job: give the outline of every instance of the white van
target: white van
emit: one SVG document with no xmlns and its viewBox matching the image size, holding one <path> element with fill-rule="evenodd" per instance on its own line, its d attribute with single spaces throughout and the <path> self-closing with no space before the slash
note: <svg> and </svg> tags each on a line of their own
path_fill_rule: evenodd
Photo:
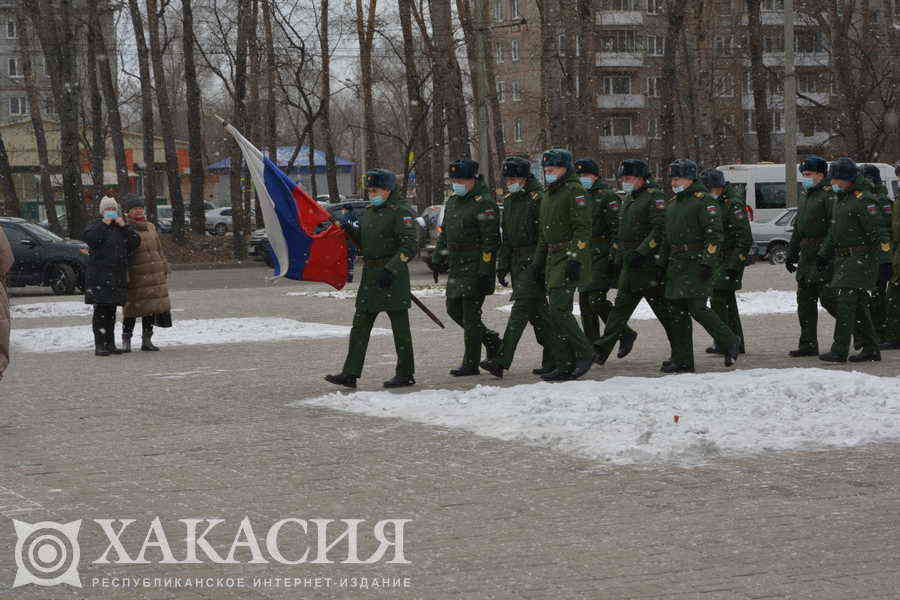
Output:
<svg viewBox="0 0 900 600">
<path fill-rule="evenodd" d="M 746 205 L 750 207 L 753 220 L 763 222 L 783 213 L 787 205 L 787 199 L 785 183 L 785 164 L 759 163 L 757 164 L 739 164 L 718 166 L 717 168 L 724 172 L 726 181 L 744 192 Z M 878 167 L 883 181 L 887 184 L 888 191 L 893 201 L 900 195 L 897 176 L 893 165 L 882 163 L 870 163 Z M 803 187 L 798 182 L 798 196 Z"/>
</svg>

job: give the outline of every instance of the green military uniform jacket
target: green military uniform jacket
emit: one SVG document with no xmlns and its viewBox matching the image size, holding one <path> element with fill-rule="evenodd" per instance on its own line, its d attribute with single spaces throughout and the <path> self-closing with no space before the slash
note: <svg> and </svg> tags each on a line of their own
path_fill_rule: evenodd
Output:
<svg viewBox="0 0 900 600">
<path fill-rule="evenodd" d="M 441 232 L 436 247 L 436 263 L 449 265 L 446 295 L 448 299 L 478 297 L 493 293 L 493 282 L 495 278 L 496 253 L 500 245 L 499 209 L 483 179 L 479 176 L 471 191 L 462 196 L 453 195 L 447 200 Z M 490 279 L 490 290 L 484 290 L 479 282 L 481 278 Z"/>
<path fill-rule="evenodd" d="M 661 284 L 661 274 L 654 258 L 660 251 L 663 241 L 665 228 L 666 198 L 664 192 L 655 184 L 649 183 L 638 190 L 628 194 L 623 201 L 619 213 L 618 230 L 613 241 L 612 250 L 613 259 L 622 266 L 617 288 L 637 294 Z M 630 259 L 636 252 L 648 258 L 637 268 L 630 266 Z"/>
<path fill-rule="evenodd" d="M 535 258 L 536 265 L 545 265 L 545 274 L 546 286 L 551 289 L 573 285 L 586 285 L 591 279 L 591 262 L 590 245 L 592 226 L 592 209 L 586 192 L 572 172 L 547 187 L 542 201 L 540 215 L 540 236 Z M 571 259 L 581 263 L 580 281 L 570 282 L 566 279 L 567 264 Z"/>
<path fill-rule="evenodd" d="M 858 177 L 847 191 L 837 193 L 831 224 L 819 254 L 826 257 L 834 257 L 834 274 L 829 286 L 836 288 L 873 289 L 877 277 L 878 263 L 890 257 L 890 243 L 887 233 L 880 223 L 880 209 L 873 194 L 873 186 L 865 177 Z"/>
<path fill-rule="evenodd" d="M 351 230 L 351 236 L 360 248 L 365 264 L 356 299 L 356 310 L 374 313 L 385 311 L 408 310 L 411 304 L 410 277 L 407 263 L 415 256 L 417 244 L 417 226 L 412 209 L 396 192 L 392 192 L 387 201 L 379 207 L 369 207 L 361 214 L 358 232 Z M 394 274 L 390 288 L 383 289 L 376 282 L 385 269 Z"/>
<path fill-rule="evenodd" d="M 589 283 L 580 287 L 580 291 L 585 292 L 601 291 L 605 292 L 615 285 L 614 279 L 610 277 L 611 249 L 612 240 L 618 228 L 620 203 L 619 198 L 610 186 L 606 185 L 598 178 L 588 192 L 588 200 L 592 209 L 591 269 L 591 278 Z"/>
<path fill-rule="evenodd" d="M 544 296 L 544 287 L 527 274 L 528 267 L 532 264 L 539 237 L 539 220 L 543 189 L 540 183 L 534 177 L 526 179 L 525 188 L 518 192 L 508 194 L 504 197 L 502 216 L 502 244 L 498 254 L 497 271 L 510 274 L 513 289 L 512 300 L 540 298 Z"/>
<path fill-rule="evenodd" d="M 877 184 L 872 183 L 874 196 L 879 207 L 879 223 L 883 231 L 882 235 L 887 237 L 889 242 L 891 242 L 892 232 L 893 205 L 886 187 L 883 183 Z M 891 262 L 892 256 L 892 252 L 887 255 L 881 255 L 880 262 Z"/>
<path fill-rule="evenodd" d="M 742 286 L 742 277 L 746 264 L 747 258 L 753 242 L 749 221 L 745 204 L 738 191 L 732 185 L 727 185 L 722 196 L 717 200 L 721 211 L 723 227 L 723 241 L 721 251 L 721 262 L 713 279 L 713 288 L 717 290 L 739 290 Z M 736 277 L 729 276 L 729 271 L 736 273 Z"/>
<path fill-rule="evenodd" d="M 893 274 L 892 281 L 895 283 L 900 283 L 900 209 L 895 205 L 892 209 L 892 231 L 893 253 Z"/>
<path fill-rule="evenodd" d="M 794 228 L 789 242 L 787 260 L 798 264 L 796 278 L 798 282 L 808 284 L 821 284 L 830 282 L 833 272 L 830 265 L 823 273 L 817 265 L 817 256 L 826 237 L 832 220 L 835 200 L 834 192 L 827 179 L 823 179 L 819 184 L 805 191 L 799 199 L 798 212 L 793 224 Z"/>
<path fill-rule="evenodd" d="M 665 297 L 671 299 L 705 298 L 711 296 L 713 278 L 703 281 L 701 274 L 704 264 L 714 269 L 720 265 L 723 239 L 722 211 L 716 199 L 709 195 L 706 187 L 700 181 L 695 181 L 687 189 L 675 195 L 669 202 L 666 209 L 665 238 L 661 261 L 667 265 Z"/>
</svg>

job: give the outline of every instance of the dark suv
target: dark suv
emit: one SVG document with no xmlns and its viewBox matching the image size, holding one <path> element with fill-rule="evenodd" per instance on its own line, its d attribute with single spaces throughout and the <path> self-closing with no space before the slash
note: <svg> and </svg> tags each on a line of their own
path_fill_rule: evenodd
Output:
<svg viewBox="0 0 900 600">
<path fill-rule="evenodd" d="M 9 274 L 8 282 L 11 287 L 36 286 L 50 286 L 55 294 L 72 295 L 77 287 L 83 291 L 84 271 L 88 258 L 88 247 L 83 242 L 62 238 L 40 226 L 18 218 L 0 217 L 0 224 L 11 246 L 15 261 Z"/>
</svg>

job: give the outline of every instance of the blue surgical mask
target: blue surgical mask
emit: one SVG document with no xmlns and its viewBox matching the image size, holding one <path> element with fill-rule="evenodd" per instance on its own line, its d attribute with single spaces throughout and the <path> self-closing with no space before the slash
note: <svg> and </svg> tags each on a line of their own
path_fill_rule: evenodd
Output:
<svg viewBox="0 0 900 600">
<path fill-rule="evenodd" d="M 118 214 L 117 211 L 105 211 L 103 215 L 104 220 L 105 219 L 109 219 L 114 220 L 118 218 Z"/>
<path fill-rule="evenodd" d="M 812 178 L 804 177 L 800 177 L 802 178 L 798 178 L 798 182 L 802 185 L 805 190 L 807 190 L 813 187 L 814 183 Z"/>
<path fill-rule="evenodd" d="M 630 193 L 634 191 L 634 184 L 632 183 L 625 183 L 623 182 L 621 188 L 622 186 L 622 191 L 626 193 Z"/>
<path fill-rule="evenodd" d="M 465 185 L 457 183 L 452 183 L 451 186 L 453 191 L 456 196 L 462 196 L 466 195 L 468 191 Z"/>
<path fill-rule="evenodd" d="M 581 177 L 580 176 L 579 181 L 581 184 L 586 190 L 591 188 L 594 184 L 594 180 L 592 178 L 588 177 Z"/>
<path fill-rule="evenodd" d="M 709 192 L 709 195 L 715 199 L 719 199 L 720 195 L 715 193 Z"/>
<path fill-rule="evenodd" d="M 516 193 L 522 190 L 522 184 L 520 183 L 512 183 L 507 186 L 508 191 L 511 193 Z"/>
<path fill-rule="evenodd" d="M 672 188 L 673 192 L 677 194 L 682 192 L 687 189 L 687 186 L 683 185 L 679 186 L 672 186 Z"/>
<path fill-rule="evenodd" d="M 553 174 L 545 174 L 545 178 L 546 182 L 551 184 L 557 181 L 558 180 L 558 176 Z"/>
<path fill-rule="evenodd" d="M 377 195 L 379 196 L 374 196 L 370 198 L 371 205 L 374 207 L 382 206 L 387 200 L 387 196 L 381 195 Z"/>
<path fill-rule="evenodd" d="M 846 188 L 838 184 L 832 182 L 832 187 L 835 191 L 839 192 L 843 192 Z"/>
</svg>

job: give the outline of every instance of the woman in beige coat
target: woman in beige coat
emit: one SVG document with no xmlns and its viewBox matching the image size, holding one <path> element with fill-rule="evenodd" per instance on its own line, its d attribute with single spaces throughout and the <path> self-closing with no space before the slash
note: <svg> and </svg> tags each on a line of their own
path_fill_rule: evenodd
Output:
<svg viewBox="0 0 900 600">
<path fill-rule="evenodd" d="M 3 374 L 9 363 L 10 353 L 10 323 L 9 304 L 6 286 L 6 279 L 14 261 L 13 253 L 2 227 L 0 227 L 0 380 L 2 380 Z"/>
<path fill-rule="evenodd" d="M 169 266 L 163 254 L 160 238 L 155 226 L 146 220 L 142 198 L 133 195 L 125 197 L 124 207 L 129 223 L 141 238 L 141 242 L 131 259 L 128 275 L 128 301 L 124 308 L 123 337 L 122 342 L 124 352 L 131 352 L 131 340 L 137 317 L 141 317 L 142 327 L 141 351 L 156 351 L 160 350 L 152 342 L 154 321 L 161 315 L 170 313 L 171 307 L 167 286 Z"/>
</svg>

